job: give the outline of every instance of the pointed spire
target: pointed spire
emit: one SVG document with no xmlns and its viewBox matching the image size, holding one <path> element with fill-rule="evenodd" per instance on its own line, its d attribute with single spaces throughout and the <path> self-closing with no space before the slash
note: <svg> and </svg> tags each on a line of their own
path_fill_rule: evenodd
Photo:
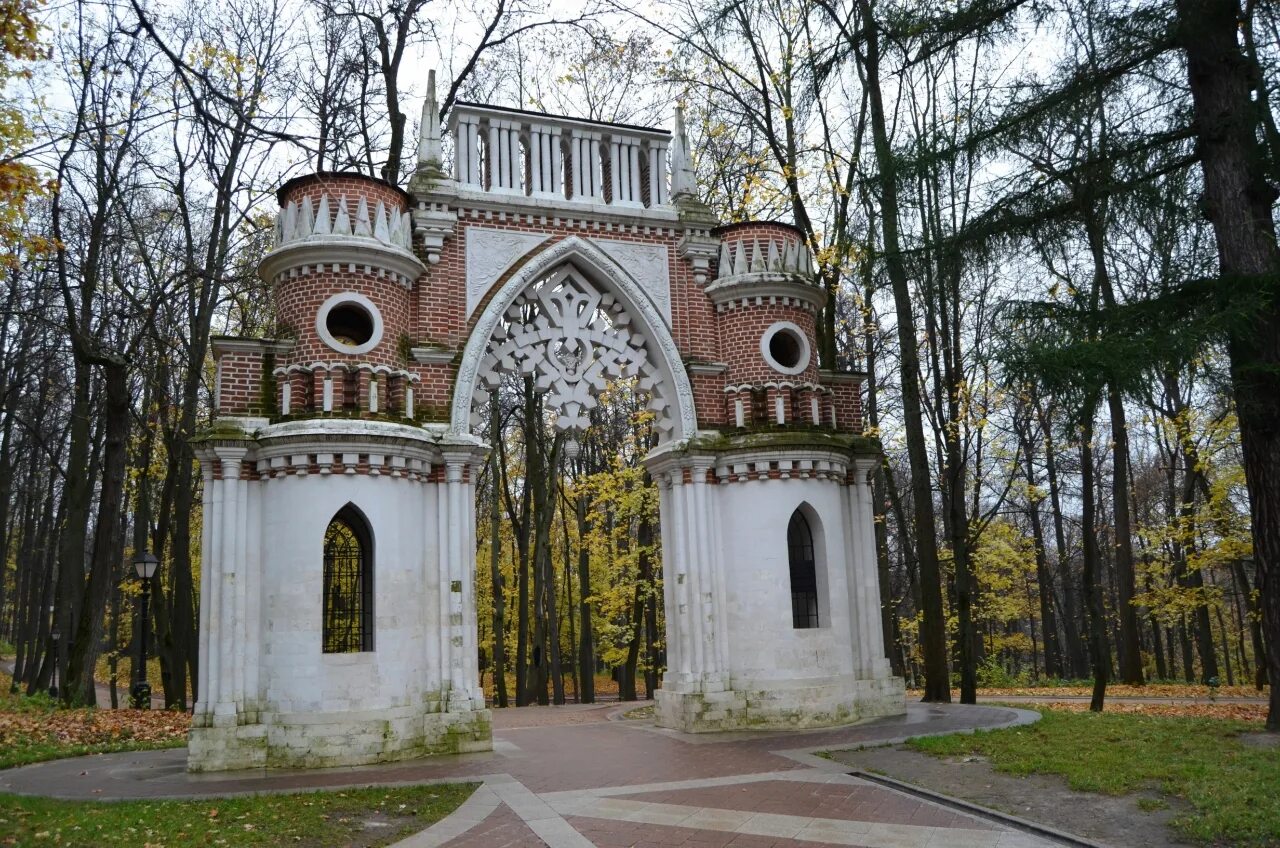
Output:
<svg viewBox="0 0 1280 848">
<path fill-rule="evenodd" d="M 733 273 L 735 276 L 744 274 L 748 272 L 747 251 L 745 242 L 738 241 L 734 246 L 734 250 Z"/>
<path fill-rule="evenodd" d="M 280 244 L 297 238 L 297 222 L 299 209 L 296 201 L 291 201 L 284 207 L 282 228 Z"/>
<path fill-rule="evenodd" d="M 358 202 L 355 220 L 354 235 L 367 237 L 372 235 L 372 228 L 370 224 L 368 208 L 366 199 L 362 196 Z"/>
<path fill-rule="evenodd" d="M 316 235 L 328 235 L 331 230 L 330 218 L 328 200 L 328 194 L 321 195 L 313 230 Z"/>
<path fill-rule="evenodd" d="M 443 159 L 439 107 L 436 97 L 436 72 L 431 70 L 428 76 L 427 94 L 423 104 L 418 151 L 418 169 L 425 169 L 432 165 L 437 169 L 441 169 Z"/>
<path fill-rule="evenodd" d="M 675 114 L 675 125 L 671 147 L 671 196 L 673 200 L 681 195 L 696 195 L 696 183 L 690 153 L 690 148 L 684 122 L 683 107 L 677 106 Z"/>
<path fill-rule="evenodd" d="M 350 216 L 345 197 L 341 197 L 338 206 L 333 228 L 334 235 L 350 235 L 352 231 Z"/>
<path fill-rule="evenodd" d="M 306 195 L 301 202 L 297 233 L 299 238 L 306 238 L 311 236 L 314 230 L 314 224 L 315 220 L 313 210 L 311 198 Z"/>
<path fill-rule="evenodd" d="M 730 276 L 732 269 L 732 260 L 728 242 L 721 242 L 718 267 L 718 277 Z"/>
</svg>

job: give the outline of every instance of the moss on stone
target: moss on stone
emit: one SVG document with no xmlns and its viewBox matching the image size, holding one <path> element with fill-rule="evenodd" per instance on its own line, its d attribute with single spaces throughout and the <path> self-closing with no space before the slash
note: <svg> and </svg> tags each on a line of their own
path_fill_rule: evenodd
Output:
<svg viewBox="0 0 1280 848">
<path fill-rule="evenodd" d="M 682 450 L 689 452 L 737 452 L 764 449 L 793 448 L 813 448 L 857 455 L 879 455 L 883 450 L 878 439 L 859 434 L 840 433 L 817 429 L 801 429 L 792 427 L 754 430 L 740 432 L 698 436 L 691 439 Z"/>
</svg>

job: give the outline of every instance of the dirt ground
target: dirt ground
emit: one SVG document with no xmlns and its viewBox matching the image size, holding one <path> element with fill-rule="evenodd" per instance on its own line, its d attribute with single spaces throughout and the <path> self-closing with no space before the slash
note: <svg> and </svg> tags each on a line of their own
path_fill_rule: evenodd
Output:
<svg viewBox="0 0 1280 848">
<path fill-rule="evenodd" d="M 982 757 L 938 758 L 897 746 L 854 751 L 833 751 L 831 757 L 854 768 L 880 774 L 1042 824 L 1117 848 L 1159 848 L 1196 845 L 1179 837 L 1169 823 L 1186 809 L 1177 801 L 1151 792 L 1114 796 L 1070 791 L 1060 777 L 1045 775 L 1019 776 L 995 772 Z M 1145 812 L 1139 805 L 1139 800 L 1162 801 L 1169 806 Z"/>
</svg>

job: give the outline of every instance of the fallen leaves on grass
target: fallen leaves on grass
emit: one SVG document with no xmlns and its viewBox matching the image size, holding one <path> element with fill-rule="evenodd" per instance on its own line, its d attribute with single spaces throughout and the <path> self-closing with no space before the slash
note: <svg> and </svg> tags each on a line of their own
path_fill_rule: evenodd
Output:
<svg viewBox="0 0 1280 848">
<path fill-rule="evenodd" d="M 1265 699 L 1269 697 L 1269 691 L 1267 687 L 1260 691 L 1252 686 L 1221 686 L 1213 690 L 1204 685 L 1154 683 L 1141 686 L 1118 684 L 1108 684 L 1107 697 L 1169 698 L 1210 701 L 1227 698 L 1240 698 Z M 977 694 L 983 697 L 1015 696 L 1022 697 L 1089 697 L 1092 692 L 1092 685 L 1080 685 L 979 688 Z M 923 690 L 909 690 L 909 695 L 923 695 Z"/>
<path fill-rule="evenodd" d="M 124 740 L 142 742 L 161 743 L 185 737 L 191 721 L 186 714 L 156 710 L 103 710 L 84 708 L 67 710 L 56 710 L 45 713 L 25 712 L 0 712 L 0 749 L 34 737 L 69 745 L 94 745 Z"/>
<path fill-rule="evenodd" d="M 1262 722 L 1266 719 L 1267 705 L 1246 703 L 1204 703 L 1186 704 L 1105 702 L 1105 712 L 1152 716 L 1160 716 Z M 1089 708 L 1088 702 L 1029 702 L 1039 708 L 1068 712 L 1086 712 Z M 1028 702 L 1019 702 L 1020 707 Z"/>
<path fill-rule="evenodd" d="M 8 692 L 9 677 L 0 675 L 0 768 L 64 756 L 107 751 L 163 747 L 182 744 L 190 725 L 190 717 L 184 713 L 156 710 L 76 708 L 64 709 L 46 697 L 26 697 Z"/>
</svg>

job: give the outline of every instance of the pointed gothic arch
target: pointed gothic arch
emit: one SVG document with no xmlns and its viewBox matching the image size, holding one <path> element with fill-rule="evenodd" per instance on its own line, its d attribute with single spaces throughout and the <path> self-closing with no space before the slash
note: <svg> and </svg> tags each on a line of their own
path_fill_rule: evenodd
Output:
<svg viewBox="0 0 1280 848">
<path fill-rule="evenodd" d="M 326 527 L 323 542 L 322 615 L 322 649 L 324 653 L 352 653 L 374 651 L 374 539 L 370 523 L 362 511 L 351 502 L 337 511 Z"/>
<path fill-rule="evenodd" d="M 619 372 L 637 376 L 660 408 L 659 442 L 690 438 L 697 429 L 692 388 L 674 340 L 663 317 L 634 276 L 588 240 L 573 235 L 555 243 L 530 258 L 491 298 L 477 319 L 463 352 L 455 387 L 450 428 L 454 434 L 468 434 L 477 421 L 476 412 L 490 392 L 484 377 L 496 367 L 510 371 L 514 352 L 531 367 L 544 366 L 538 374 L 545 388 L 562 388 L 565 405 L 580 404 L 594 379 L 618 376 Z M 513 309 L 535 298 L 552 317 L 520 338 L 498 338 Z M 596 368 L 596 373 L 568 374 L 577 368 L 555 354 L 574 357 L 573 341 L 586 341 L 600 350 L 584 371 Z M 609 318 L 608 332 L 584 319 L 583 311 L 597 309 Z M 529 350 L 530 345 L 541 348 L 538 356 Z M 565 295 L 566 285 L 575 290 Z"/>
</svg>

